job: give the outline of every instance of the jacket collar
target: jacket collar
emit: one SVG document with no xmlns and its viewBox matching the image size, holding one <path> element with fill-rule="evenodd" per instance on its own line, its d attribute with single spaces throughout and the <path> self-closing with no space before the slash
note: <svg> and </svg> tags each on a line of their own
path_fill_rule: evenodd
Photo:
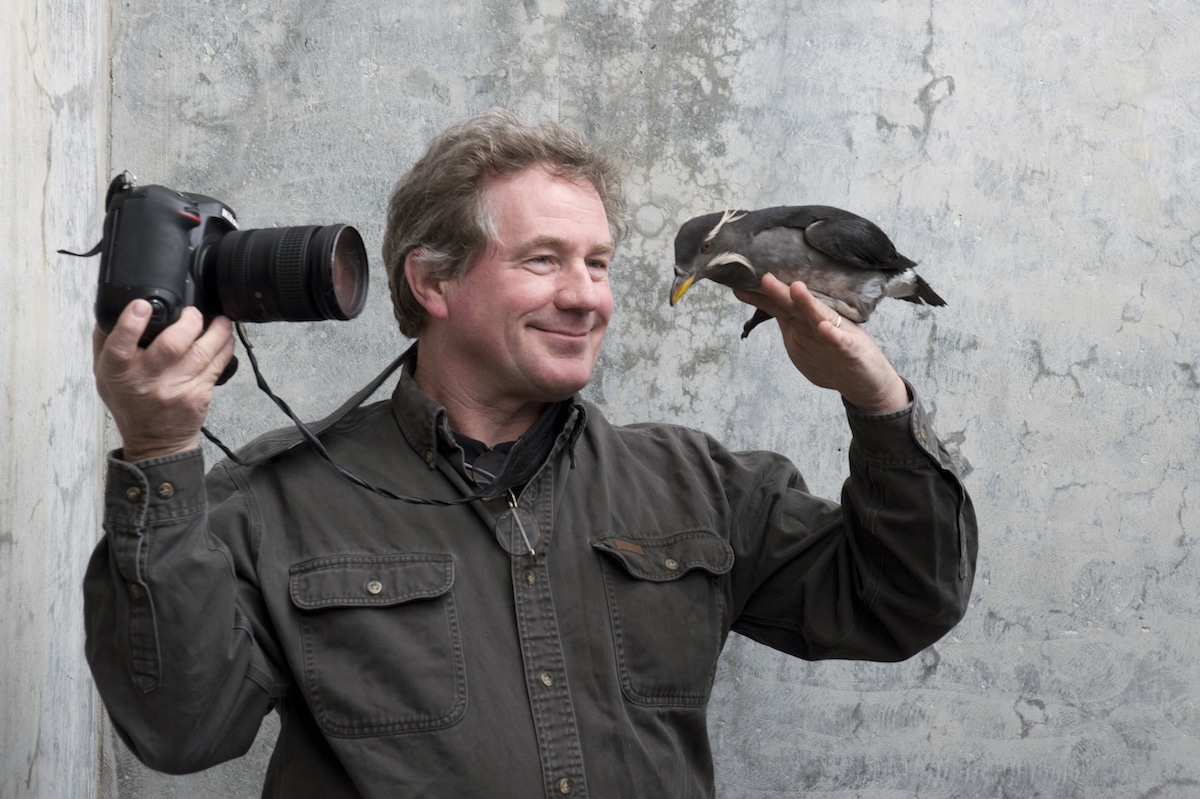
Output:
<svg viewBox="0 0 1200 799">
<path fill-rule="evenodd" d="M 393 415 L 403 435 L 413 449 L 431 469 L 436 468 L 439 454 L 448 457 L 461 472 L 462 453 L 449 428 L 445 408 L 431 398 L 418 387 L 413 376 L 416 368 L 418 344 L 414 343 L 402 356 L 401 376 L 392 396 L 391 404 Z M 514 462 L 514 468 L 521 472 L 534 472 L 547 458 L 565 446 L 568 450 L 573 466 L 575 445 L 586 424 L 586 410 L 583 402 L 576 396 L 568 400 L 562 412 L 565 416 L 561 432 L 544 443 L 522 437 L 514 448 L 510 460 Z M 544 422 L 540 419 L 532 430 L 536 429 Z M 504 485 L 500 479 L 494 485 L 499 487 Z"/>
</svg>

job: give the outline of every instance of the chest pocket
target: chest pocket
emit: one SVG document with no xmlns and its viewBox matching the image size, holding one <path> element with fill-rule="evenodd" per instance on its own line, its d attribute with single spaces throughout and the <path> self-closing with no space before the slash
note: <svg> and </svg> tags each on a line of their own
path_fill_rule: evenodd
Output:
<svg viewBox="0 0 1200 799">
<path fill-rule="evenodd" d="M 306 692 L 315 717 L 324 732 L 337 737 L 363 737 L 440 729 L 454 724 L 465 712 L 467 704 L 465 665 L 453 593 L 454 563 L 452 555 L 426 554 L 398 554 L 390 555 L 333 555 L 293 565 L 289 573 L 290 597 L 299 616 Z"/>
<path fill-rule="evenodd" d="M 590 542 L 594 549 L 601 552 L 618 668 L 623 692 L 630 701 L 644 706 L 702 707 L 711 692 L 718 656 L 725 637 L 724 592 L 720 577 L 732 569 L 734 554 L 728 543 L 712 532 L 692 531 L 654 539 L 623 536 L 601 537 Z"/>
</svg>

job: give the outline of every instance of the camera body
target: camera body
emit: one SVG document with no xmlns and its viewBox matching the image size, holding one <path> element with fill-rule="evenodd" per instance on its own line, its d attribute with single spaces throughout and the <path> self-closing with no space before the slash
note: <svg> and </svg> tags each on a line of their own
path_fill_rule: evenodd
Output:
<svg viewBox="0 0 1200 799">
<path fill-rule="evenodd" d="M 219 304 L 212 310 L 196 280 L 207 272 L 203 264 L 211 257 L 224 235 L 239 228 L 233 210 L 214 198 L 174 191 L 161 186 L 136 187 L 124 176 L 118 176 L 110 187 L 107 199 L 99 283 L 95 306 L 97 326 L 105 334 L 109 333 L 124 308 L 134 299 L 146 299 L 153 309 L 144 339 L 146 343 L 178 319 L 184 307 L 195 305 L 208 317 L 220 315 Z"/>
<path fill-rule="evenodd" d="M 154 185 L 137 187 L 127 171 L 114 178 L 108 189 L 95 313 L 98 328 L 107 335 L 128 303 L 139 298 L 149 301 L 153 312 L 141 344 L 145 345 L 180 317 L 184 306 L 196 306 L 207 319 L 222 315 L 241 322 L 343 320 L 355 318 L 365 304 L 368 284 L 367 259 L 361 236 L 352 226 L 339 225 L 240 230 L 233 210 L 217 199 Z"/>
</svg>

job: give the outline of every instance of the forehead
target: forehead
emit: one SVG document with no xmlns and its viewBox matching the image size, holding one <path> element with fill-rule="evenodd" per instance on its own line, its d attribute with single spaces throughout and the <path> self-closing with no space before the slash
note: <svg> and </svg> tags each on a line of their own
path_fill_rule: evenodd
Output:
<svg viewBox="0 0 1200 799">
<path fill-rule="evenodd" d="M 492 177 L 484 187 L 483 195 L 494 234 L 503 241 L 514 236 L 561 236 L 565 231 L 574 236 L 610 238 L 606 211 L 595 187 L 587 181 L 553 173 L 540 165 L 514 174 Z"/>
</svg>

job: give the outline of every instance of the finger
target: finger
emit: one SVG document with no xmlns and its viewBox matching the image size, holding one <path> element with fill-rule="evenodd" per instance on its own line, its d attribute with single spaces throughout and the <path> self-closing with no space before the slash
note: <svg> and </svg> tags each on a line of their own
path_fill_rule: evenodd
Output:
<svg viewBox="0 0 1200 799">
<path fill-rule="evenodd" d="M 832 343 L 847 344 L 859 326 L 849 319 L 843 316 L 824 302 L 819 299 L 802 282 L 798 281 L 786 286 L 791 306 L 804 316 L 825 339 Z"/>
<path fill-rule="evenodd" d="M 760 285 L 762 292 L 769 298 L 781 306 L 788 306 L 793 305 L 795 301 L 792 295 L 793 290 L 807 295 L 807 288 L 803 281 L 796 280 L 790 284 L 784 282 L 771 273 L 763 275 Z"/>
<path fill-rule="evenodd" d="M 745 303 L 753 306 L 777 318 L 791 309 L 793 304 L 790 298 L 787 285 L 769 273 L 762 278 L 759 291 L 754 291 L 735 289 L 734 294 L 738 299 Z"/>
<path fill-rule="evenodd" d="M 797 281 L 783 288 L 788 294 L 790 304 L 811 321 L 815 327 L 824 320 L 832 325 L 841 318 L 839 314 L 815 296 L 802 282 Z"/>
<path fill-rule="evenodd" d="M 97 329 L 93 333 L 94 372 L 107 374 L 123 371 L 138 352 L 138 344 L 149 322 L 152 310 L 148 302 L 136 298 L 125 307 L 107 336 Z"/>
<path fill-rule="evenodd" d="M 221 316 L 213 319 L 201 337 L 197 340 L 197 344 L 213 353 L 217 352 L 227 340 L 231 342 L 233 338 L 233 323 L 227 317 Z"/>
<path fill-rule="evenodd" d="M 755 307 L 762 307 L 763 303 L 769 302 L 762 293 L 754 291 L 742 289 L 733 289 L 733 293 L 736 298 L 742 302 Z"/>
<path fill-rule="evenodd" d="M 98 328 L 93 328 L 92 338 L 93 348 L 93 365 L 98 364 L 100 355 L 107 338 Z"/>
<path fill-rule="evenodd" d="M 214 380 L 221 374 L 233 356 L 235 345 L 232 324 L 226 317 L 218 317 L 210 323 L 208 328 L 194 344 L 192 350 L 194 356 L 203 367 L 203 371 Z"/>
<path fill-rule="evenodd" d="M 769 274 L 762 279 L 762 290 L 767 299 L 780 309 L 782 313 L 775 314 L 777 319 L 794 324 L 798 322 L 815 333 L 820 330 L 822 321 L 833 325 L 840 316 L 813 295 L 802 281 L 795 281 L 788 284 Z"/>
<path fill-rule="evenodd" d="M 787 309 L 789 317 L 796 318 L 804 317 L 815 327 L 822 321 L 835 323 L 839 315 L 813 295 L 804 282 L 798 280 L 788 284 L 769 273 L 763 277 L 761 284 L 763 295 L 779 309 Z"/>
<path fill-rule="evenodd" d="M 135 299 L 129 303 L 119 316 L 105 343 L 105 349 L 116 360 L 129 360 L 137 352 L 138 343 L 145 331 L 151 317 L 152 309 L 149 303 L 142 299 Z"/>
<path fill-rule="evenodd" d="M 178 319 L 160 332 L 145 350 L 143 357 L 147 369 L 153 373 L 167 370 L 186 356 L 193 345 L 203 332 L 204 326 L 203 314 L 193 306 L 186 306 L 182 310 Z"/>
</svg>

